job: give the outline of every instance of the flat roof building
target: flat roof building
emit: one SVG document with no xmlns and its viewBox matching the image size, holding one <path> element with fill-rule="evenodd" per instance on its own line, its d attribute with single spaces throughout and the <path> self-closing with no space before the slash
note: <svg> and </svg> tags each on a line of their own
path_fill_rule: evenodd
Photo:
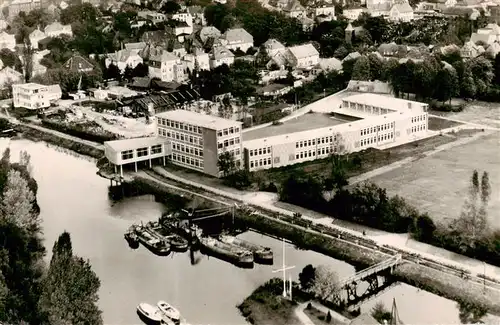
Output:
<svg viewBox="0 0 500 325">
<path fill-rule="evenodd" d="M 29 109 L 34 109 L 45 108 L 50 107 L 51 103 L 61 99 L 62 93 L 60 86 L 58 84 L 54 85 L 44 85 L 33 83 L 26 83 L 24 84 L 14 84 L 12 87 L 13 99 L 13 103 L 14 107 L 21 107 Z"/>
<path fill-rule="evenodd" d="M 171 158 L 171 162 L 178 165 L 205 173 L 217 177 L 221 176 L 218 166 L 219 155 L 225 151 L 230 152 L 233 156 L 238 169 L 242 164 L 242 122 L 235 121 L 185 110 L 174 110 L 156 114 L 158 132 L 158 136 L 168 139 L 171 143 L 172 153 Z"/>
<path fill-rule="evenodd" d="M 243 134 L 245 167 L 252 171 L 273 168 L 328 157 L 331 153 L 352 152 L 363 150 L 370 147 L 381 148 L 407 143 L 416 140 L 427 133 L 428 122 L 427 115 L 427 104 L 373 94 L 358 94 L 343 98 L 341 108 L 334 110 L 334 115 L 315 113 L 309 113 L 278 125 L 248 131 Z"/>
<path fill-rule="evenodd" d="M 104 141 L 105 155 L 108 160 L 114 167 L 115 173 L 118 173 L 118 166 L 120 175 L 123 176 L 123 166 L 129 164 L 134 164 L 135 170 L 137 173 L 137 166 L 139 162 L 148 162 L 150 169 L 154 160 L 161 160 L 164 166 L 166 162 L 166 157 L 171 155 L 170 143 L 167 139 L 160 137 L 143 137 L 139 138 L 109 141 L 105 142 Z"/>
</svg>

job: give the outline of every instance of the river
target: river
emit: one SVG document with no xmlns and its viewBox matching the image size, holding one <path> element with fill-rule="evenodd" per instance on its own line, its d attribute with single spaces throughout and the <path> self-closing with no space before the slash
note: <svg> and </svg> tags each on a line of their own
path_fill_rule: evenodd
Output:
<svg viewBox="0 0 500 325">
<path fill-rule="evenodd" d="M 272 247 L 275 254 L 275 266 L 256 265 L 254 269 L 240 269 L 219 260 L 202 256 L 196 265 L 191 265 L 189 254 L 175 254 L 165 257 L 157 257 L 142 247 L 136 250 L 130 249 L 123 238 L 123 233 L 132 222 L 156 219 L 165 208 L 150 196 L 131 198 L 114 203 L 107 198 L 109 181 L 96 176 L 95 161 L 40 142 L 0 139 L 0 147 L 2 151 L 10 144 L 12 160 L 17 160 L 20 150 L 26 150 L 31 156 L 34 176 L 38 183 L 38 200 L 41 210 L 45 242 L 48 252 L 46 260 L 50 259 L 52 245 L 60 233 L 66 230 L 71 233 L 74 253 L 90 260 L 93 268 L 101 281 L 99 305 L 102 311 L 105 324 L 133 325 L 141 323 L 134 311 L 139 302 L 155 303 L 159 300 L 165 300 L 176 306 L 190 324 L 245 324 L 244 320 L 235 307 L 258 286 L 276 275 L 271 272 L 281 264 L 282 250 L 280 241 L 254 233 L 248 233 L 241 235 L 246 239 Z M 459 324 L 457 303 L 404 284 L 400 284 L 364 305 L 361 311 L 368 311 L 379 299 L 390 309 L 392 298 L 396 298 L 401 319 L 408 324 Z M 297 250 L 291 245 L 286 246 L 287 265 L 296 265 L 289 273 L 296 280 L 300 271 L 307 264 L 319 265 L 323 264 L 333 268 L 342 277 L 352 274 L 355 270 L 351 265 L 314 252 Z"/>
</svg>

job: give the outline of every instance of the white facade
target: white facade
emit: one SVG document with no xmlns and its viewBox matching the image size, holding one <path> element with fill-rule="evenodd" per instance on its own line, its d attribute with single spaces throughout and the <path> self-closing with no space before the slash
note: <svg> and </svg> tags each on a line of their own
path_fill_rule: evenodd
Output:
<svg viewBox="0 0 500 325">
<path fill-rule="evenodd" d="M 389 19 L 394 21 L 409 22 L 414 19 L 414 12 L 410 5 L 408 3 L 404 3 L 402 4 L 396 4 L 392 6 L 389 12 Z"/>
<path fill-rule="evenodd" d="M 351 21 L 357 20 L 359 17 L 365 10 L 364 8 L 354 8 L 352 9 L 343 9 L 343 11 L 342 15 Z"/>
<path fill-rule="evenodd" d="M 134 163 L 135 171 L 137 171 L 137 162 L 148 161 L 150 169 L 152 166 L 152 160 L 161 158 L 164 166 L 165 164 L 165 157 L 171 155 L 170 145 L 169 141 L 164 138 L 156 137 L 146 137 L 140 138 L 117 140 L 104 142 L 105 155 L 109 162 L 114 165 L 116 174 L 118 172 L 117 167 L 119 167 L 120 172 L 120 176 L 123 176 L 123 165 Z"/>
<path fill-rule="evenodd" d="M 306 68 L 317 65 L 319 62 L 319 53 L 312 44 L 304 44 L 306 45 L 301 45 L 289 47 L 286 56 L 289 63 L 293 68 Z"/>
<path fill-rule="evenodd" d="M 105 64 L 106 68 L 111 64 L 115 65 L 119 68 L 121 72 L 125 72 L 124 71 L 127 66 L 134 68 L 139 64 L 144 62 L 143 61 L 142 57 L 138 55 L 138 50 L 131 50 L 123 49 L 125 50 L 120 50 L 114 53 L 109 54 L 105 60 Z"/>
<path fill-rule="evenodd" d="M 222 46 L 217 46 L 212 49 L 212 52 L 210 56 L 210 68 L 213 69 L 224 64 L 228 65 L 229 66 L 233 64 L 234 62 L 234 54 L 231 52 L 226 48 Z"/>
<path fill-rule="evenodd" d="M 17 84 L 12 86 L 13 96 L 13 104 L 15 108 L 21 107 L 29 109 L 34 109 L 45 108 L 50 107 L 51 102 L 53 102 L 61 98 L 62 94 L 61 89 L 59 85 L 43 85 L 32 83 L 27 83 L 25 84 Z"/>
<path fill-rule="evenodd" d="M 225 32 L 221 38 L 222 44 L 227 48 L 234 51 L 239 50 L 246 52 L 249 48 L 253 47 L 253 36 L 245 30 L 241 28 L 237 28 L 233 29 L 230 29 Z"/>
<path fill-rule="evenodd" d="M 35 29 L 29 36 L 30 44 L 31 42 L 31 47 L 34 49 L 38 49 L 38 42 L 43 39 L 47 37 L 44 32 L 40 31 L 39 29 Z"/>
<path fill-rule="evenodd" d="M 316 7 L 314 10 L 314 16 L 316 17 L 320 16 L 324 16 L 327 20 L 331 20 L 330 21 L 335 19 L 335 7 L 333 6 L 322 6 L 320 7 Z"/>
<path fill-rule="evenodd" d="M 13 51 L 15 50 L 16 44 L 15 35 L 13 34 L 9 34 L 4 31 L 0 33 L 0 50 L 5 48 L 10 50 Z"/>
<path fill-rule="evenodd" d="M 173 163 L 181 166 L 199 171 L 217 177 L 221 175 L 217 164 L 219 155 L 226 151 L 232 154 L 237 167 L 241 166 L 242 158 L 242 144 L 241 140 L 242 124 L 241 122 L 234 121 L 184 110 L 175 110 L 157 114 L 158 136 L 167 138 L 171 142 L 172 152 L 171 158 Z"/>
<path fill-rule="evenodd" d="M 172 19 L 184 22 L 189 26 L 193 26 L 193 16 L 188 12 L 184 13 L 177 13 L 173 15 L 172 14 Z"/>
<path fill-rule="evenodd" d="M 173 81 L 180 82 L 186 80 L 186 75 L 184 72 L 184 66 L 181 61 L 181 59 L 173 54 L 165 51 L 160 55 L 156 55 L 151 57 L 149 61 L 149 77 L 154 78 L 158 78 L 162 81 L 169 82 Z"/>
<path fill-rule="evenodd" d="M 62 24 L 58 22 L 54 22 L 46 27 L 44 31 L 46 36 L 49 37 L 57 37 L 61 35 L 67 35 L 72 36 L 72 29 L 71 25 L 62 25 Z"/>
<path fill-rule="evenodd" d="M 202 50 L 196 50 L 194 54 L 188 54 L 183 57 L 183 60 L 186 67 L 188 69 L 191 71 L 194 71 L 196 67 L 201 71 L 202 70 L 210 70 L 210 59 L 208 53 L 204 53 Z"/>
<path fill-rule="evenodd" d="M 355 116 L 362 119 L 354 121 L 347 121 L 335 125 L 302 131 L 246 140 L 244 135 L 245 165 L 250 171 L 279 167 L 327 157 L 333 152 L 338 152 L 341 145 L 347 153 L 363 150 L 370 147 L 381 148 L 408 143 L 418 139 L 427 133 L 428 123 L 427 104 L 372 94 L 360 94 L 347 97 L 342 99 L 342 107 L 337 111 L 347 115 Z"/>
</svg>

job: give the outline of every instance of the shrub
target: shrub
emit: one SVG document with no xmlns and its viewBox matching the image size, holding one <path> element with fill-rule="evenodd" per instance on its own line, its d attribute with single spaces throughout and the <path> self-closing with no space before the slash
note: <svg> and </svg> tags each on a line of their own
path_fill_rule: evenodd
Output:
<svg viewBox="0 0 500 325">
<path fill-rule="evenodd" d="M 326 322 L 329 323 L 331 322 L 332 318 L 330 311 L 328 311 L 326 318 Z"/>
<path fill-rule="evenodd" d="M 105 134 L 97 134 L 90 131 L 85 130 L 85 127 L 77 124 L 71 126 L 60 123 L 46 119 L 42 119 L 42 125 L 48 128 L 67 134 L 86 140 L 94 142 L 102 143 L 106 141 L 109 141 L 118 139 L 118 136 L 105 131 Z"/>
<path fill-rule="evenodd" d="M 306 308 L 309 310 L 313 309 L 312 308 L 312 306 L 310 302 L 308 303 Z"/>
</svg>

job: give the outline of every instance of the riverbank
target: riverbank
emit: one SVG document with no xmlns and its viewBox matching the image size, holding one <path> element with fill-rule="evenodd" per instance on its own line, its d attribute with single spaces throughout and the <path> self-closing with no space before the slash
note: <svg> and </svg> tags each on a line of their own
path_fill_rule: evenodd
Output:
<svg viewBox="0 0 500 325">
<path fill-rule="evenodd" d="M 16 129 L 21 132 L 21 137 L 31 140 L 35 142 L 42 141 L 59 146 L 66 149 L 73 151 L 79 154 L 89 156 L 96 159 L 102 158 L 104 154 L 104 151 L 91 146 L 84 143 L 78 142 L 71 139 L 61 137 L 52 133 L 45 132 L 37 128 L 33 128 L 25 125 L 16 125 Z"/>
<path fill-rule="evenodd" d="M 357 238 L 347 233 L 343 233 L 321 225 L 312 225 L 308 220 L 298 219 L 294 220 L 290 217 L 281 215 L 258 207 L 253 207 L 264 214 L 237 214 L 235 219 L 258 231 L 272 236 L 283 237 L 293 242 L 299 247 L 316 251 L 328 256 L 343 260 L 359 268 L 363 268 L 382 261 L 395 254 L 402 253 L 405 259 L 405 263 L 399 266 L 394 274 L 397 280 L 452 300 L 465 302 L 486 307 L 490 313 L 500 315 L 500 290 L 487 281 L 485 286 L 482 281 L 475 276 L 470 276 L 468 281 L 462 277 L 468 273 L 446 265 L 443 265 L 396 250 L 378 245 L 374 242 Z M 201 189 L 177 183 L 175 187 L 193 195 L 200 195 L 203 200 L 212 200 L 219 204 L 223 202 L 227 205 L 235 203 L 241 204 L 242 202 L 208 192 Z M 162 185 L 168 192 L 173 181 L 169 180 L 170 184 L 164 183 L 160 176 L 156 176 L 157 183 Z"/>
</svg>

